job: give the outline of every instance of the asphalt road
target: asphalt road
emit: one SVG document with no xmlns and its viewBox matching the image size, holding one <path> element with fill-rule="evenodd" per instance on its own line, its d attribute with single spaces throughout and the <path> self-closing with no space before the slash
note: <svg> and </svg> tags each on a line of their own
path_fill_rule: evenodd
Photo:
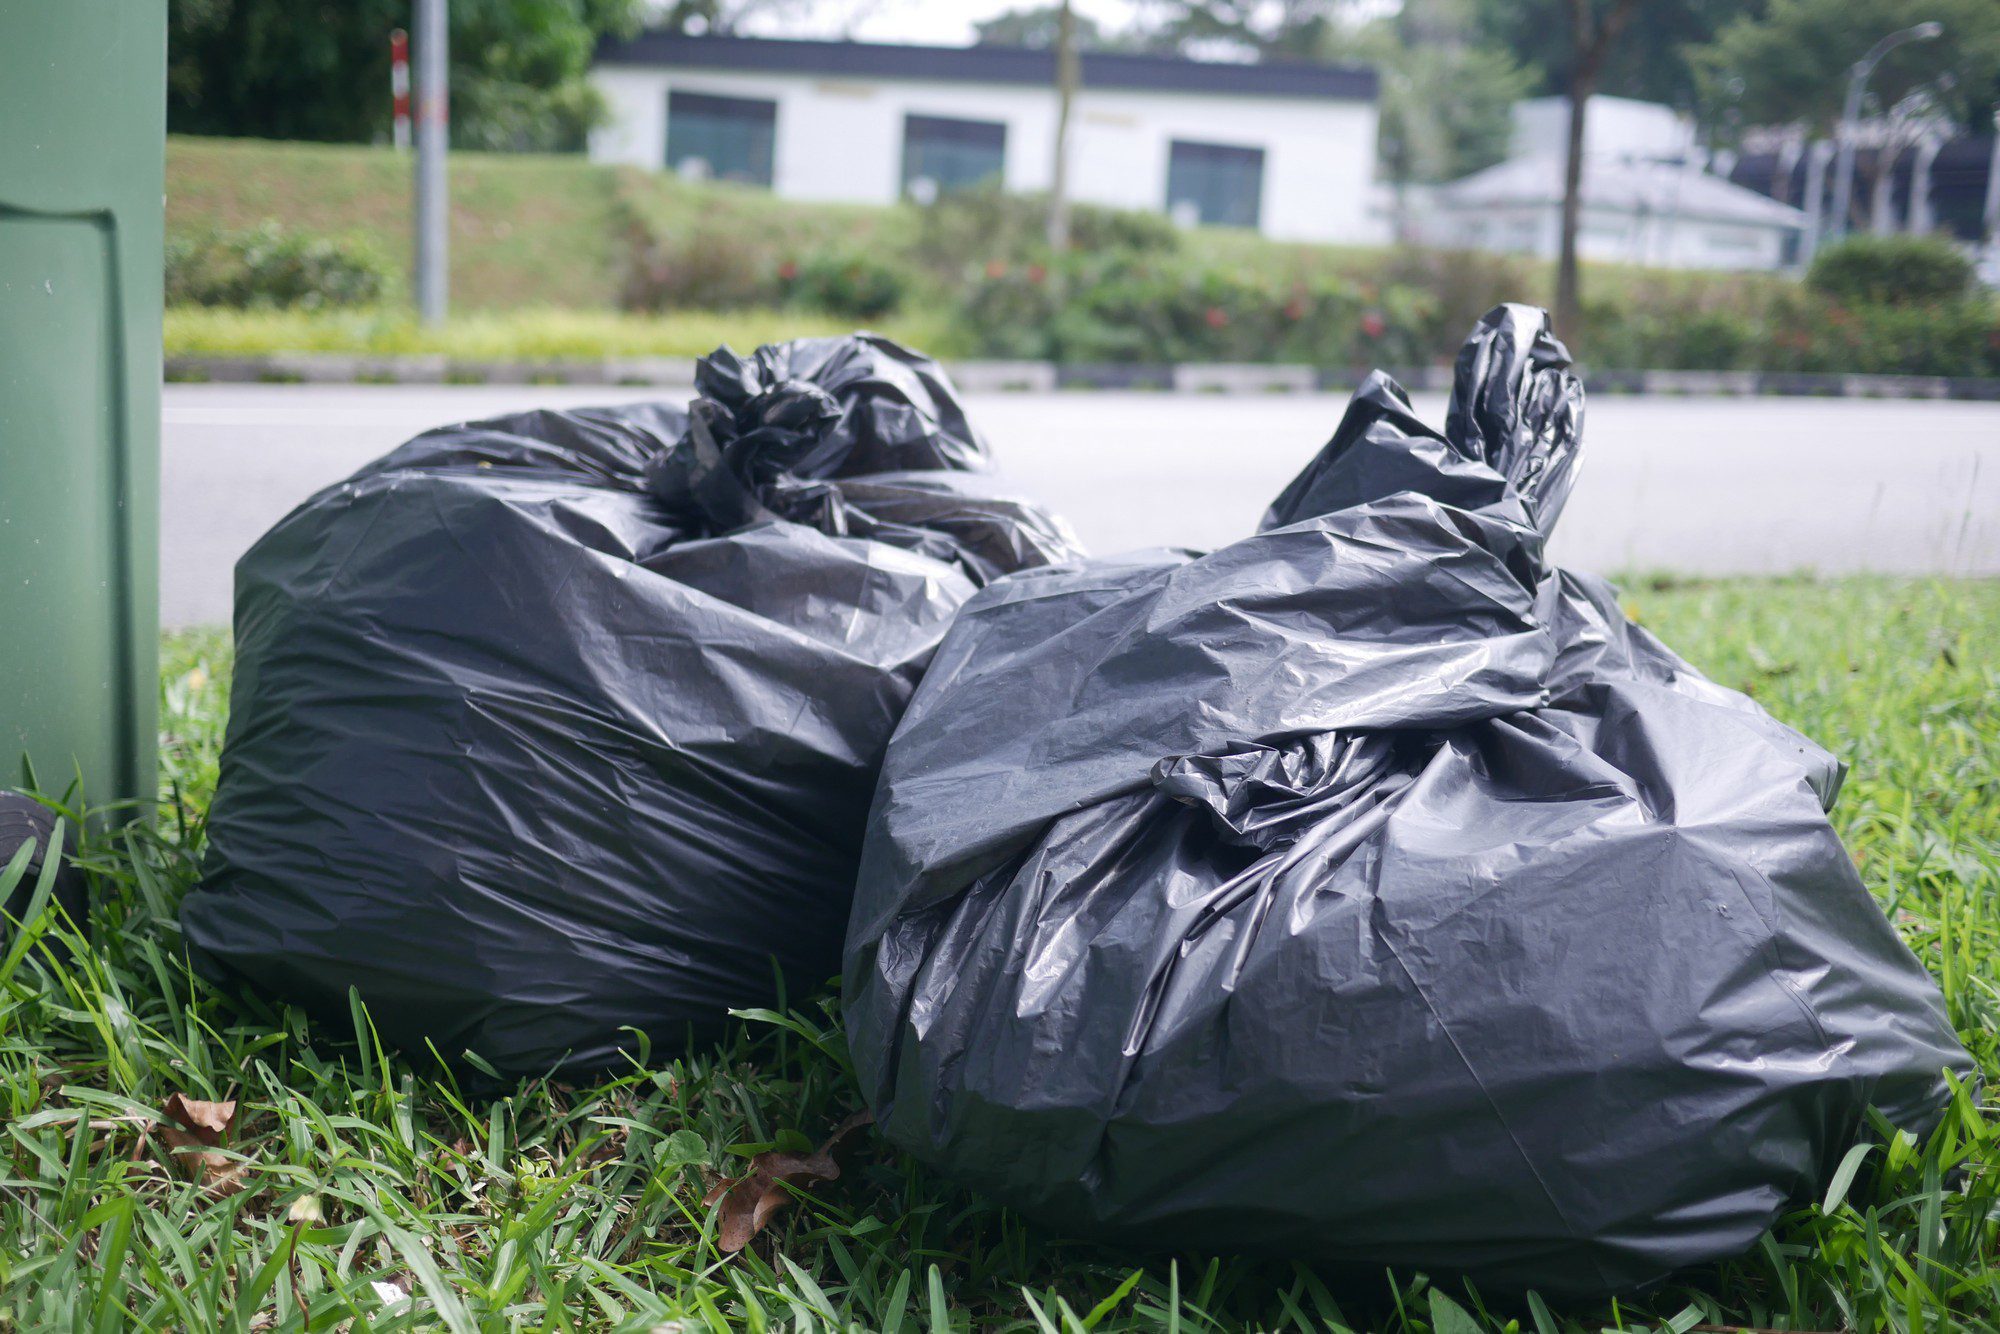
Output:
<svg viewBox="0 0 2000 1334">
<path fill-rule="evenodd" d="M 1554 543 L 1562 562 L 1602 572 L 1656 571 L 1715 574 L 1872 571 L 2000 575 L 2000 405 L 1953 402 L 1779 399 L 1606 398 L 1589 405 L 1582 477 Z M 1215 547 L 1249 531 L 1269 501 L 1331 433 L 1346 400 L 1334 395 L 1211 396 L 1132 393 L 970 395 L 968 406 L 1010 478 L 1069 517 L 1087 543 L 1099 553 L 1152 545 Z M 643 398 L 663 391 L 526 387 L 168 385 L 165 390 L 161 618 L 170 627 L 228 621 L 233 563 L 261 532 L 313 492 L 425 427 L 537 405 L 565 406 Z M 1442 421 L 1441 397 L 1417 400 L 1426 420 Z"/>
</svg>

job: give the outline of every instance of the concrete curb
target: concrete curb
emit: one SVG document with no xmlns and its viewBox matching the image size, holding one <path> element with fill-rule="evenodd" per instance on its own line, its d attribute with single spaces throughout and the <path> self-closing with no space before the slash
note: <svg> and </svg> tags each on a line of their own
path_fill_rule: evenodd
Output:
<svg viewBox="0 0 2000 1334">
<path fill-rule="evenodd" d="M 289 353 L 260 356 L 170 356 L 165 359 L 165 379 L 177 383 L 596 385 L 685 389 L 693 384 L 695 361 L 687 358 L 612 358 L 597 360 L 491 361 L 454 360 L 440 355 L 390 356 Z M 971 392 L 1045 392 L 1056 389 L 1243 394 L 1352 391 L 1365 371 L 1290 364 L 1080 364 L 1027 361 L 966 361 L 948 365 L 958 387 Z M 1586 390 L 1597 393 L 1681 396 L 1793 396 L 2000 401 L 2000 378 L 1765 372 L 1649 370 L 1584 372 Z M 1453 371 L 1444 365 L 1391 369 L 1390 375 L 1412 393 L 1449 391 Z"/>
</svg>

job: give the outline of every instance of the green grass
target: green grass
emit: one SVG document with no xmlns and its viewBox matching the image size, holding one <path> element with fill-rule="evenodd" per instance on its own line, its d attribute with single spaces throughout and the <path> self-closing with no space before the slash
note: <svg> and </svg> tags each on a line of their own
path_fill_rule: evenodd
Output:
<svg viewBox="0 0 2000 1334">
<path fill-rule="evenodd" d="M 1357 1328 L 1407 1331 L 1673 1329 L 1725 1325 L 1787 1330 L 2000 1328 L 2000 1128 L 1968 1091 L 1929 1143 L 1876 1145 L 1832 1207 L 1802 1206 L 1748 1256 L 1682 1278 L 1635 1301 L 1554 1313 L 1396 1274 L 1378 1294 L 1330 1295 L 1311 1274 L 1282 1265 L 1114 1252 L 1044 1234 L 956 1190 L 863 1137 L 838 1180 L 799 1200 L 738 1258 L 718 1255 L 702 1195 L 755 1145 L 822 1137 L 858 1105 L 828 1002 L 751 1022 L 725 1048 L 674 1061 L 661 1053 L 594 1087 L 527 1081 L 503 1097 L 479 1096 L 413 1061 L 288 1010 L 226 998 L 186 973 L 172 909 L 195 873 L 226 703 L 229 645 L 219 634 L 169 636 L 162 679 L 166 803 L 154 829 L 86 845 L 94 887 L 90 942 L 43 910 L 0 946 L 0 1113 L 8 1156 L 0 1191 L 0 1329 L 553 1329 L 1176 1330 Z M 1833 747 L 1855 765 L 1835 817 L 1874 892 L 1943 986 L 1953 1020 L 1991 1082 L 2000 1072 L 2000 582 L 1687 582 L 1642 578 L 1627 588 L 1629 609 L 1699 665 Z M 229 1152 L 240 1158 L 243 1191 L 216 1197 L 172 1168 L 151 1120 L 173 1092 L 242 1102 Z"/>
<path fill-rule="evenodd" d="M 454 300 L 465 309 L 501 309 L 540 304 L 602 309 L 614 305 L 623 276 L 623 252 L 618 239 L 615 172 L 577 156 L 456 152 L 451 159 L 450 278 Z M 269 218 L 298 231 L 363 239 L 403 274 L 411 264 L 413 163 L 410 156 L 363 146 L 170 137 L 166 148 L 166 225 L 170 235 L 211 229 L 242 230 Z"/>
<path fill-rule="evenodd" d="M 696 357 L 726 342 L 745 352 L 763 343 L 801 337 L 852 333 L 857 321 L 800 310 L 678 311 L 656 316 L 585 310 L 533 309 L 458 315 L 433 330 L 402 311 L 317 312 L 178 307 L 165 311 L 164 344 L 168 356 L 258 356 L 272 353 L 439 354 L 462 360 L 550 360 L 656 356 Z M 935 355 L 952 356 L 960 346 L 948 323 L 934 314 L 910 314 L 873 322 L 878 331 Z"/>
<path fill-rule="evenodd" d="M 824 246 L 889 255 L 910 272 L 936 262 L 921 211 L 905 203 L 887 206 L 798 201 L 727 183 L 694 184 L 665 173 L 594 163 L 581 156 L 461 152 L 451 155 L 451 292 L 455 308 L 469 313 L 519 312 L 539 320 L 551 310 L 606 312 L 619 305 L 637 239 L 721 235 L 762 257 L 800 258 Z M 175 136 L 166 141 L 168 234 L 247 229 L 269 218 L 292 231 L 363 239 L 402 275 L 411 263 L 412 159 L 381 147 Z M 1448 256 L 1383 247 L 1279 242 L 1240 228 L 1194 228 L 1181 234 L 1183 248 L 1193 259 L 1265 275 L 1336 274 L 1365 286 L 1398 280 L 1447 293 L 1455 328 L 1501 300 L 1552 301 L 1552 266 L 1516 257 Z M 1708 292 L 1722 302 L 1789 284 L 1779 276 L 1675 272 L 1588 262 L 1589 292 L 1598 301 L 1658 300 Z M 234 336 L 235 352 L 300 351 L 327 344 L 360 351 L 347 332 L 355 317 L 333 314 L 243 324 Z M 168 352 L 208 351 L 186 339 L 203 325 L 181 322 L 181 342 L 170 315 Z M 908 304 L 934 308 L 936 294 L 927 288 Z"/>
</svg>

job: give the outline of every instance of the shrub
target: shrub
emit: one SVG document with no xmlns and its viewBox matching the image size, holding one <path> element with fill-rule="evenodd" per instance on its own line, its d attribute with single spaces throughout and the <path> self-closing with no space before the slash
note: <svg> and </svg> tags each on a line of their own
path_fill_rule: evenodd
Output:
<svg viewBox="0 0 2000 1334">
<path fill-rule="evenodd" d="M 908 291 L 903 269 L 893 260 L 859 248 L 819 251 L 796 263 L 780 263 L 779 272 L 788 305 L 858 320 L 877 320 L 901 307 Z"/>
<path fill-rule="evenodd" d="M 1809 292 L 1775 305 L 1767 368 L 1822 373 L 1858 373 L 1978 377 L 2000 374 L 2000 315 L 1990 301 L 1979 297 L 1925 304 L 1868 304 L 1845 306 Z"/>
<path fill-rule="evenodd" d="M 1816 253 L 1808 272 L 1806 285 L 1821 294 L 1846 304 L 1916 305 L 1964 299 L 1975 291 L 1975 267 L 1952 243 L 1940 237 L 1855 235 Z"/>
<path fill-rule="evenodd" d="M 1603 369 L 1728 370 L 1756 368 L 1764 358 L 1767 317 L 1742 289 L 1728 289 L 1741 300 L 1717 300 L 1720 294 L 1700 289 L 1675 293 L 1640 285 L 1615 298 L 1586 302 L 1583 327 L 1568 337 L 1571 348 L 1580 352 L 1588 366 Z"/>
<path fill-rule="evenodd" d="M 267 220 L 246 231 L 212 231 L 169 239 L 165 253 L 165 294 L 167 303 L 254 309 L 318 309 L 367 305 L 380 301 L 391 285 L 394 273 L 377 252 L 360 240 L 289 232 L 274 221 Z"/>
<path fill-rule="evenodd" d="M 660 232 L 635 222 L 628 225 L 629 266 L 620 305 L 629 310 L 655 313 L 686 309 L 726 309 L 777 304 L 783 295 L 782 258 L 773 238 L 733 224 L 727 215 L 708 215 L 688 225 Z"/>
<path fill-rule="evenodd" d="M 1522 256 L 1466 250 L 1445 250 L 1399 245 L 1389 251 L 1374 271 L 1383 283 L 1419 289 L 1431 296 L 1430 321 L 1422 330 L 1425 356 L 1451 357 L 1476 320 L 1502 302 L 1544 302 L 1547 285 L 1546 265 Z M 1575 333 L 1558 330 L 1559 335 L 1574 339 Z"/>
<path fill-rule="evenodd" d="M 966 286 L 956 321 L 980 355 L 1080 362 L 1285 361 L 1344 367 L 1366 364 L 1404 364 L 1425 359 L 1424 332 L 1435 311 L 1428 294 L 1401 286 L 1373 290 L 1327 274 L 1292 277 L 1246 273 L 1240 266 L 1126 251 L 1096 254 L 1076 251 L 1055 265 L 991 262 Z"/>
<path fill-rule="evenodd" d="M 1147 253 L 1170 253 L 1180 249 L 1181 233 L 1177 225 L 1163 213 L 1110 207 L 1092 204 L 1072 204 L 1070 212 L 1070 233 L 1072 248 L 1085 251 L 1120 250 Z M 1046 197 L 1034 196 L 1038 209 L 1046 210 Z"/>
<path fill-rule="evenodd" d="M 1044 194 L 1008 194 L 993 184 L 941 194 L 933 203 L 919 207 L 916 235 L 909 257 L 939 279 L 953 283 L 991 262 L 1024 263 L 1047 260 L 1046 231 L 1048 199 Z M 1070 208 L 1072 252 L 1167 255 L 1180 249 L 1180 230 L 1163 214 L 1078 203 Z"/>
</svg>

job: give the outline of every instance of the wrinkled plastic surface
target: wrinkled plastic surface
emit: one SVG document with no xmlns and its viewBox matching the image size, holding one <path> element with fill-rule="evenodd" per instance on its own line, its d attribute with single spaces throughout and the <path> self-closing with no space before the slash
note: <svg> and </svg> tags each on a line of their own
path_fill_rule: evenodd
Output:
<svg viewBox="0 0 2000 1334">
<path fill-rule="evenodd" d="M 657 1048 L 714 1032 L 730 1008 L 772 1003 L 781 973 L 795 998 L 835 974 L 869 796 L 887 738 L 957 606 L 993 575 L 1079 554 L 1065 526 L 982 477 L 988 454 L 934 363 L 881 340 L 859 336 L 766 347 L 746 363 L 725 350 L 704 361 L 692 410 L 657 404 L 515 416 L 429 432 L 304 503 L 239 562 L 233 709 L 209 826 L 210 862 L 182 917 L 199 962 L 345 1022 L 353 985 L 388 1040 L 453 1059 L 469 1049 L 505 1073 L 602 1066 L 641 1029 Z"/>
<path fill-rule="evenodd" d="M 1483 320 L 1462 353 L 1446 431 L 1424 427 L 1397 386 L 1377 374 L 1363 385 L 1334 437 L 1247 539 L 1200 558 L 1168 553 L 1022 574 L 990 586 L 962 609 L 889 749 L 866 846 L 846 961 L 849 1035 L 862 1085 L 887 1136 L 923 1160 L 1067 1233 L 1176 1249 L 1286 1255 L 1359 1277 L 1392 1265 L 1566 1297 L 1621 1291 L 1750 1246 L 1789 1201 L 1816 1195 L 1874 1104 L 1898 1125 L 1921 1126 L 1943 1104 L 1943 1068 L 1969 1069 L 1932 984 L 1868 895 L 1825 816 L 1843 772 L 1829 753 L 1705 678 L 1624 617 L 1605 584 L 1548 567 L 1542 545 L 1576 475 L 1582 394 L 1541 311 L 1502 306 Z"/>
</svg>

